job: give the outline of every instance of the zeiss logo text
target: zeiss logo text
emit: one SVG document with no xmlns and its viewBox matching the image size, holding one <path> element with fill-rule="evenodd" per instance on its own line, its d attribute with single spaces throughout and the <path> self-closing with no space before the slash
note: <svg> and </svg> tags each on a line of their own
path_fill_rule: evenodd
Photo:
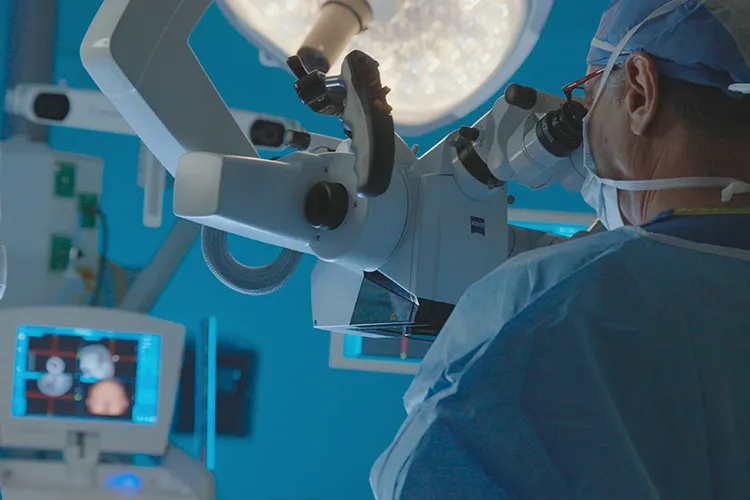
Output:
<svg viewBox="0 0 750 500">
<path fill-rule="evenodd" d="M 471 234 L 478 234 L 485 235 L 485 220 L 481 218 L 472 216 L 470 222 Z"/>
</svg>

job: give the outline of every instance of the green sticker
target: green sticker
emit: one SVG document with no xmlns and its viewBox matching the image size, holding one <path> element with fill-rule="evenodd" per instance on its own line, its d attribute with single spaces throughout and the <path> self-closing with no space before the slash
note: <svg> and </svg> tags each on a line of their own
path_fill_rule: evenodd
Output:
<svg viewBox="0 0 750 500">
<path fill-rule="evenodd" d="M 72 238 L 65 236 L 53 235 L 51 243 L 50 260 L 50 270 L 57 271 L 65 271 L 69 265 L 70 253 L 73 243 Z"/>
<path fill-rule="evenodd" d="M 55 162 L 55 195 L 59 197 L 70 198 L 74 197 L 76 181 L 76 164 L 68 162 Z"/>
<path fill-rule="evenodd" d="M 80 227 L 85 228 L 92 228 L 96 227 L 97 223 L 98 197 L 96 194 L 86 193 L 78 194 L 78 206 L 80 218 Z"/>
</svg>

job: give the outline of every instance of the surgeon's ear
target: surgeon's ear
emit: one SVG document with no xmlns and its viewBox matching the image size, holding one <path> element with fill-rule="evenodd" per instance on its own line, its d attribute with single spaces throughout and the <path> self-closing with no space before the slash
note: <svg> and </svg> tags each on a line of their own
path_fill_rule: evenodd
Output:
<svg viewBox="0 0 750 500">
<path fill-rule="evenodd" d="M 659 105 L 659 77 L 654 60 L 647 54 L 643 52 L 635 52 L 629 56 L 625 64 L 624 69 L 627 90 L 625 98 L 625 104 L 630 117 L 630 125 L 632 132 L 636 135 L 644 135 L 657 116 Z"/>
</svg>

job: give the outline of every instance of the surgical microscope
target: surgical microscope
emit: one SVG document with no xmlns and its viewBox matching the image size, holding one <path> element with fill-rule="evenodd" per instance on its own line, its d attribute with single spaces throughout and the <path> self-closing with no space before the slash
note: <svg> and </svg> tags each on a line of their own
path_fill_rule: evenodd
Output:
<svg viewBox="0 0 750 500">
<path fill-rule="evenodd" d="M 466 289 L 517 253 L 553 243 L 552 236 L 508 226 L 506 184 L 511 181 L 539 190 L 557 182 L 570 191 L 579 192 L 585 178 L 581 153 L 583 106 L 577 99 L 560 97 L 513 84 L 475 124 L 454 131 L 420 157 L 397 133 L 376 60 L 357 50 L 345 56 L 340 76 L 326 75 L 295 55 L 287 61 L 296 78 L 294 88 L 300 100 L 316 113 L 341 118 L 347 138 L 326 151 L 309 152 L 305 131 L 291 131 L 287 142 L 299 150 L 274 160 L 261 159 L 234 119 L 188 45 L 188 37 L 212 0 L 105 0 L 84 40 L 81 51 L 83 64 L 99 87 L 174 178 L 174 214 L 203 225 L 202 246 L 206 262 L 217 277 L 233 290 L 253 296 L 276 291 L 289 279 L 304 253 L 318 258 L 311 279 L 313 324 L 316 328 L 344 333 L 434 339 Z M 279 258 L 266 267 L 248 267 L 236 261 L 226 247 L 227 232 L 283 248 Z"/>
</svg>

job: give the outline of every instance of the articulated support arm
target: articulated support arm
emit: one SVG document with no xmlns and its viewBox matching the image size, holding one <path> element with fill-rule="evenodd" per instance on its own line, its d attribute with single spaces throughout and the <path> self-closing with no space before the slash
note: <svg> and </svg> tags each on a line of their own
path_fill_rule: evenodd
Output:
<svg viewBox="0 0 750 500">
<path fill-rule="evenodd" d="M 189 37 L 213 0 L 105 0 L 82 42 L 81 55 L 84 66 L 99 87 L 143 141 L 170 173 L 175 174 L 180 157 L 186 152 L 201 151 L 243 156 L 257 156 L 257 152 L 238 125 L 188 44 Z"/>
<path fill-rule="evenodd" d="M 257 151 L 235 120 L 190 47 L 189 37 L 213 0 L 105 0 L 85 36 L 81 49 L 83 64 L 96 83 L 154 155 L 175 178 L 175 211 L 178 216 L 190 219 L 190 213 L 180 213 L 179 207 L 185 204 L 184 197 L 195 193 L 189 181 L 186 186 L 177 166 L 185 153 L 196 151 L 243 157 L 257 157 Z M 216 230 L 236 232 L 237 224 L 202 212 L 191 220 L 210 226 L 204 236 L 205 248 L 221 251 L 215 244 L 225 241 L 227 235 Z M 289 251 L 304 251 L 297 241 L 256 228 L 251 228 L 243 233 L 256 240 L 284 247 L 284 258 L 297 262 L 301 255 Z M 248 292 L 271 291 L 288 279 L 288 274 L 267 273 L 268 267 L 243 269 L 262 278 L 260 288 Z M 239 185 L 247 185 L 252 172 L 246 170 Z M 266 187 L 276 186 L 277 177 L 257 180 L 269 182 Z M 221 209 L 218 205 L 213 207 L 202 206 L 215 213 Z M 215 168 L 206 174 L 218 180 Z M 226 277 L 232 273 L 226 268 L 219 276 Z M 276 283 L 266 282 L 268 277 L 276 279 Z M 292 272 L 295 266 L 287 267 L 285 271 Z M 272 204 L 265 210 L 274 210 Z"/>
<path fill-rule="evenodd" d="M 348 55 L 339 78 L 308 71 L 296 60 L 297 92 L 304 102 L 318 112 L 341 117 L 352 140 L 337 147 L 337 151 L 318 154 L 297 152 L 275 161 L 261 159 L 234 119 L 187 44 L 188 36 L 212 0 L 105 0 L 85 40 L 82 55 L 89 73 L 144 142 L 175 177 L 175 214 L 217 230 L 230 232 L 295 251 L 313 254 L 320 259 L 312 278 L 314 319 L 317 327 L 334 331 L 435 336 L 465 289 L 508 259 L 509 242 L 506 182 L 512 180 L 538 189 L 558 180 L 573 191 L 583 181 L 576 154 L 581 139 L 579 105 L 531 89 L 515 86 L 473 127 L 461 128 L 418 159 L 393 131 L 393 121 L 375 61 L 357 50 Z M 546 241 L 527 231 L 528 247 Z"/>
</svg>

